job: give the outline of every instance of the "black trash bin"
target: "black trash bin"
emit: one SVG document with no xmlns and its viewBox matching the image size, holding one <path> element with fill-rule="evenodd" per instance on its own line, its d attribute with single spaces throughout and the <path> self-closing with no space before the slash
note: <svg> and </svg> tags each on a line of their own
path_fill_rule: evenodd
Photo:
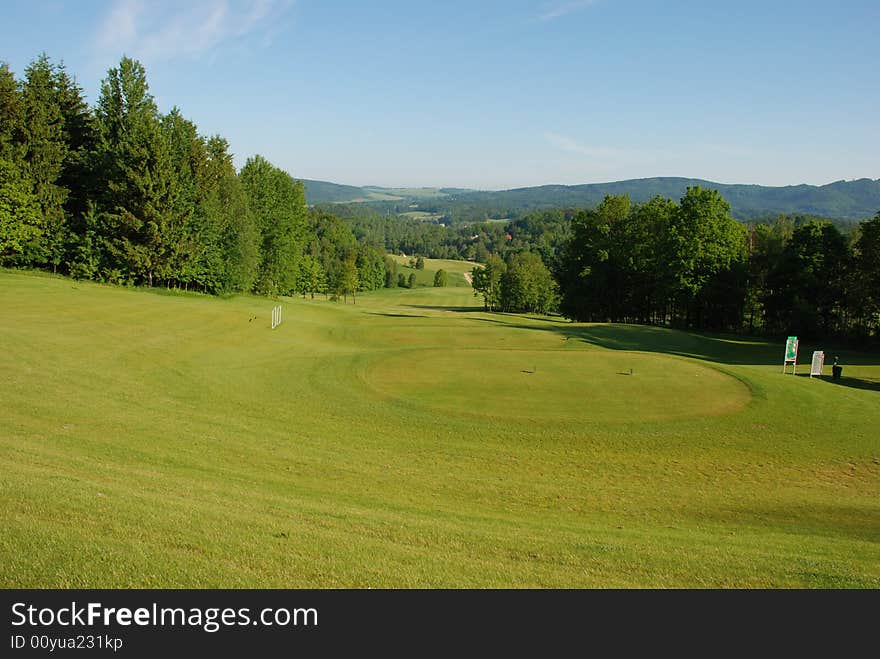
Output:
<svg viewBox="0 0 880 659">
<path fill-rule="evenodd" d="M 838 380 L 841 378 L 842 370 L 842 366 L 836 364 L 832 366 L 832 371 L 833 379 Z"/>
</svg>

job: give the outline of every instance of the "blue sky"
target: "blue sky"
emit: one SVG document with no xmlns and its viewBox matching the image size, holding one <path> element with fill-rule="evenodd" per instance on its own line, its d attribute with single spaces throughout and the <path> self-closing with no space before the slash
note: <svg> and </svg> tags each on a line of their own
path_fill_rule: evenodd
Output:
<svg viewBox="0 0 880 659">
<path fill-rule="evenodd" d="M 40 51 L 66 63 L 93 104 L 106 71 L 125 53 L 145 64 L 151 90 L 163 112 L 175 104 L 207 134 L 220 133 L 229 140 L 239 166 L 257 152 L 296 176 L 359 185 L 450 186 L 496 189 L 551 183 L 573 184 L 655 176 L 693 176 L 721 182 L 778 185 L 880 177 L 880 57 L 876 44 L 880 7 L 878 0 L 796 1 L 531 0 L 479 1 L 188 0 L 31 1 L 2 3 L 0 56 L 18 76 Z"/>
</svg>

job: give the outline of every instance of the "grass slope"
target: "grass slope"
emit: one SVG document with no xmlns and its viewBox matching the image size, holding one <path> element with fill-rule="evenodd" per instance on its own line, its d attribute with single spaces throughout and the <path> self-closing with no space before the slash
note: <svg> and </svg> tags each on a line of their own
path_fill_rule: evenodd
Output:
<svg viewBox="0 0 880 659">
<path fill-rule="evenodd" d="M 464 273 L 470 273 L 477 264 L 473 262 L 455 260 L 433 259 L 424 258 L 425 267 L 421 270 L 409 266 L 410 260 L 416 257 L 394 255 L 390 255 L 398 264 L 398 273 L 402 273 L 407 279 L 413 272 L 416 276 L 416 284 L 420 287 L 433 287 L 434 277 L 437 271 L 442 269 L 447 272 L 447 285 L 451 287 L 467 287 L 472 292 L 471 286 L 464 277 Z M 468 300 L 466 304 L 476 304 L 475 300 Z"/>
<path fill-rule="evenodd" d="M 570 324 L 556 319 L 482 313 L 468 287 L 392 289 L 358 297 L 357 305 L 285 299 L 283 325 L 269 330 L 271 301 L 247 296 L 224 300 L 108 287 L 39 275 L 0 270 L 0 525 L 0 587 L 122 587 L 611 586 L 880 587 L 880 358 L 843 351 L 844 383 L 780 375 L 782 345 L 640 327 Z"/>
<path fill-rule="evenodd" d="M 300 179 L 304 185 L 307 203 L 312 204 L 332 202 L 337 203 L 360 201 L 365 200 L 368 196 L 361 187 L 339 184 L 323 181 Z"/>
</svg>

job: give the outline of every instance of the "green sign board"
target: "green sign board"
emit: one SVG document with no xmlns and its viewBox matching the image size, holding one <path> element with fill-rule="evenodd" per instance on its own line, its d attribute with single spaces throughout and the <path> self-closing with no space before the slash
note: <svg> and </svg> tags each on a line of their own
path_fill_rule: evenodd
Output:
<svg viewBox="0 0 880 659">
<path fill-rule="evenodd" d="M 793 336 L 789 336 L 787 339 L 785 351 L 785 362 L 795 362 L 797 358 L 798 342 L 797 337 Z"/>
</svg>

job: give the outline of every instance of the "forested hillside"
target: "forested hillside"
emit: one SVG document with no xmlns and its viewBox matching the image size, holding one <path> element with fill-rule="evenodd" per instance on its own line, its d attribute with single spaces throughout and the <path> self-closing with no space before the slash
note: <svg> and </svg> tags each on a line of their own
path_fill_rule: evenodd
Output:
<svg viewBox="0 0 880 659">
<path fill-rule="evenodd" d="M 542 186 L 494 192 L 469 193 L 458 198 L 469 203 L 481 202 L 492 207 L 523 209 L 557 206 L 596 207 L 608 195 L 628 195 L 633 202 L 645 202 L 657 196 L 677 199 L 683 197 L 688 187 L 698 186 L 717 190 L 730 202 L 732 216 L 744 220 L 770 214 L 803 214 L 845 219 L 865 219 L 872 216 L 880 206 L 880 180 L 863 179 L 854 181 L 840 181 L 823 186 L 803 185 L 776 187 L 753 185 L 731 185 L 696 179 L 659 177 L 655 178 L 570 186 Z"/>
<path fill-rule="evenodd" d="M 852 181 L 839 181 L 822 186 L 802 185 L 778 187 L 717 183 L 700 179 L 659 177 L 653 178 L 579 185 L 548 185 L 497 191 L 482 191 L 443 189 L 433 198 L 411 198 L 404 196 L 401 200 L 370 201 L 368 192 L 362 189 L 320 182 L 306 182 L 309 203 L 365 201 L 381 212 L 399 213 L 408 211 L 415 202 L 420 210 L 442 214 L 448 222 L 471 222 L 494 218 L 518 217 L 538 209 L 577 207 L 596 207 L 608 195 L 628 195 L 633 202 L 645 202 L 656 196 L 677 199 L 682 197 L 688 188 L 697 186 L 718 190 L 730 204 L 733 217 L 744 220 L 783 214 L 818 216 L 831 219 L 856 221 L 871 217 L 880 206 L 880 180 L 863 179 Z"/>
</svg>

